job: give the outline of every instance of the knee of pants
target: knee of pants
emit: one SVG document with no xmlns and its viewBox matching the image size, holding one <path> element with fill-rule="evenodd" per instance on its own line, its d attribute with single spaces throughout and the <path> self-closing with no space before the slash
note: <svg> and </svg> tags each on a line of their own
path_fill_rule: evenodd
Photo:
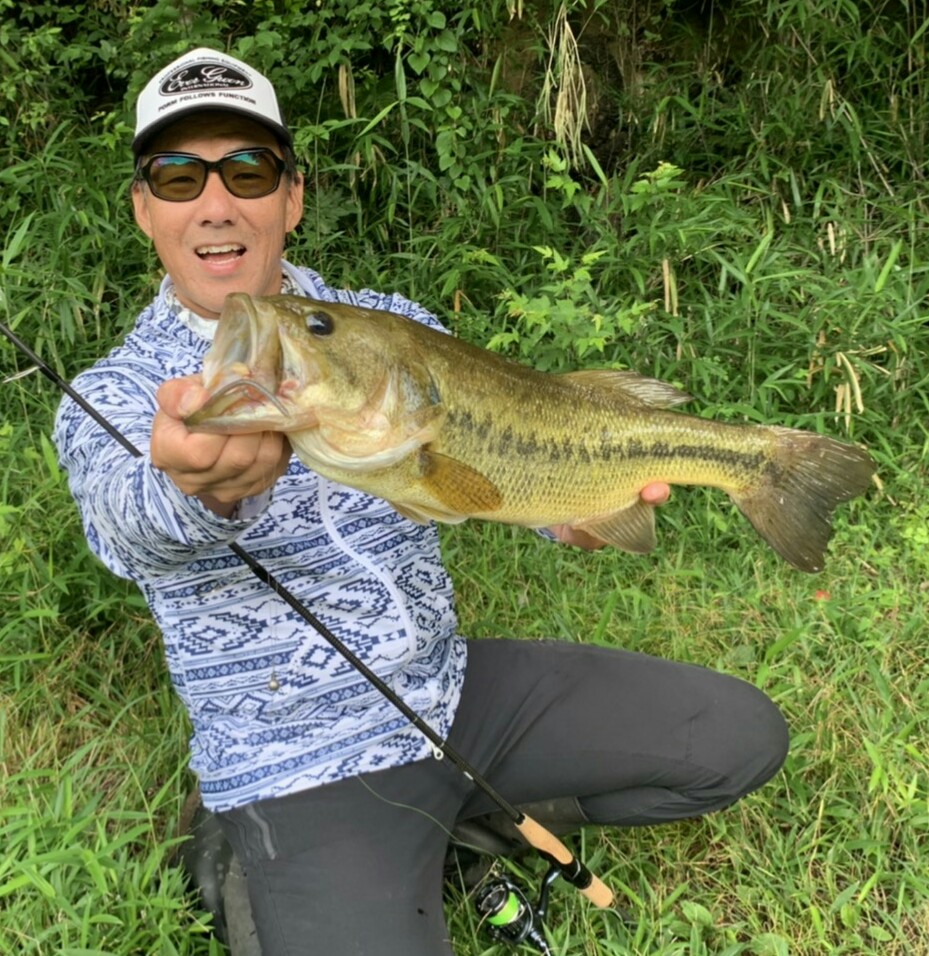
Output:
<svg viewBox="0 0 929 956">
<path fill-rule="evenodd" d="M 694 756 L 719 772 L 721 780 L 711 788 L 713 802 L 728 798 L 732 802 L 760 787 L 774 776 L 783 764 L 789 748 L 789 733 L 786 721 L 777 705 L 765 694 L 753 685 L 735 678 L 716 715 L 708 720 L 699 746 L 702 756 L 695 752 Z"/>
<path fill-rule="evenodd" d="M 723 678 L 714 692 L 706 697 L 689 722 L 689 737 L 684 754 L 652 762 L 640 779 L 628 782 L 620 789 L 582 796 L 579 803 L 589 820 L 602 825 L 637 826 L 668 822 L 697 816 L 723 809 L 767 782 L 781 767 L 788 749 L 787 725 L 778 707 L 765 695 L 751 684 L 732 678 Z"/>
</svg>

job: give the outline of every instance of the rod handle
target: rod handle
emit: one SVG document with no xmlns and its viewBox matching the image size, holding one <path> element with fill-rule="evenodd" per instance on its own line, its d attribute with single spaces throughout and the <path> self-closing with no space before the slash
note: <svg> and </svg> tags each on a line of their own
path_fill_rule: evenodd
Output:
<svg viewBox="0 0 929 956">
<path fill-rule="evenodd" d="M 513 821 L 516 827 L 529 844 L 556 862 L 562 870 L 562 875 L 571 882 L 595 905 L 601 908 L 609 908 L 614 900 L 614 894 L 600 879 L 579 862 L 565 844 L 552 833 L 528 815 L 524 814 L 521 822 Z M 580 873 L 573 879 L 568 874 Z"/>
</svg>

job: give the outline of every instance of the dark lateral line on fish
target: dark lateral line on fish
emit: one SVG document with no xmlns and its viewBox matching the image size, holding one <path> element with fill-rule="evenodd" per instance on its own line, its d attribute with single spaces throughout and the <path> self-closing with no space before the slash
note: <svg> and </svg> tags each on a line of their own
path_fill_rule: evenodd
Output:
<svg viewBox="0 0 929 956">
<path fill-rule="evenodd" d="M 624 445 L 617 447 L 619 460 L 641 458 L 679 458 L 717 462 L 721 464 L 736 465 L 750 469 L 758 468 L 767 459 L 763 452 L 750 453 L 737 451 L 733 449 L 724 449 L 711 445 L 676 445 L 666 442 L 644 443 L 637 440 L 633 440 Z"/>
<path fill-rule="evenodd" d="M 613 894 L 556 836 L 509 802 L 453 747 L 409 706 L 402 698 L 359 658 L 281 582 L 255 558 L 234 541 L 226 545 L 254 574 L 282 599 L 414 726 L 433 746 L 435 759 L 446 758 L 511 819 L 526 841 L 544 856 L 548 862 L 558 867 L 560 875 L 599 907 L 611 906 Z M 96 422 L 133 457 L 142 458 L 142 452 L 1 321 L 0 332 L 18 349 L 29 358 L 44 375 Z"/>
<path fill-rule="evenodd" d="M 540 458 L 551 461 L 577 461 L 586 464 L 596 461 L 628 461 L 652 458 L 656 459 L 673 458 L 712 462 L 749 469 L 757 469 L 765 463 L 766 457 L 763 452 L 750 453 L 708 445 L 677 445 L 663 441 L 650 443 L 635 439 L 613 443 L 606 437 L 597 447 L 566 438 L 560 443 L 552 438 L 538 438 L 535 432 L 523 435 L 508 425 L 491 446 L 492 451 L 502 456 L 513 455 L 522 458 Z M 478 423 L 469 411 L 459 413 L 449 412 L 449 425 L 471 430 L 483 444 L 493 428 L 490 414 Z"/>
</svg>

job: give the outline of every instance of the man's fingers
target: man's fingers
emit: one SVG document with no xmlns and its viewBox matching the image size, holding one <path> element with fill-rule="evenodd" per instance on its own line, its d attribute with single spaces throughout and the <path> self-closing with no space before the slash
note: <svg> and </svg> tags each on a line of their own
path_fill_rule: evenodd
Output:
<svg viewBox="0 0 929 956">
<path fill-rule="evenodd" d="M 200 492 L 210 493 L 219 501 L 235 501 L 258 494 L 270 488 L 287 469 L 290 456 L 289 445 L 281 434 L 266 432 L 257 434 L 230 437 L 215 464 L 208 474 L 189 476 L 188 481 L 201 480 Z"/>
<path fill-rule="evenodd" d="M 287 469 L 290 457 L 289 443 L 282 434 L 268 432 L 229 436 L 193 433 L 188 430 L 182 420 L 173 417 L 162 408 L 154 418 L 151 445 L 151 463 L 167 474 L 186 495 L 211 495 L 216 501 L 231 502 L 260 492 L 272 486 Z M 180 393 L 169 390 L 163 399 L 175 411 Z"/>
<path fill-rule="evenodd" d="M 669 500 L 671 492 L 670 486 L 663 482 L 654 482 L 645 486 L 640 493 L 640 497 L 643 502 L 650 505 L 660 505 L 665 503 Z"/>
<path fill-rule="evenodd" d="M 170 417 L 180 420 L 192 413 L 204 404 L 209 395 L 208 391 L 203 387 L 200 374 L 173 379 L 163 383 L 158 390 L 156 397 L 161 408 Z"/>
<path fill-rule="evenodd" d="M 153 464 L 165 472 L 192 473 L 208 471 L 215 467 L 222 455 L 227 441 L 227 436 L 191 433 L 180 418 L 174 416 L 168 411 L 162 409 L 157 412 L 153 422 L 150 451 Z M 173 409 L 177 409 L 172 396 L 169 400 Z"/>
</svg>

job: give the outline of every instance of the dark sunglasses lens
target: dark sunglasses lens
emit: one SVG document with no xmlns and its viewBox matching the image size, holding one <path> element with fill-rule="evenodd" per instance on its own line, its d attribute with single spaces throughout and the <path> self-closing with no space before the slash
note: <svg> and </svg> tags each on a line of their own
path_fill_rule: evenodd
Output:
<svg viewBox="0 0 929 956">
<path fill-rule="evenodd" d="M 159 198 L 170 201 L 183 201 L 195 198 L 202 190 L 205 181 L 206 171 L 204 164 L 195 158 L 179 156 L 165 155 L 154 157 L 147 167 L 147 179 L 154 195 Z"/>
<path fill-rule="evenodd" d="M 236 153 L 224 158 L 221 165 L 221 175 L 226 186 L 233 195 L 242 198 L 259 198 L 274 192 L 278 187 L 281 174 L 280 163 L 272 152 L 265 150 L 255 150 Z"/>
</svg>

